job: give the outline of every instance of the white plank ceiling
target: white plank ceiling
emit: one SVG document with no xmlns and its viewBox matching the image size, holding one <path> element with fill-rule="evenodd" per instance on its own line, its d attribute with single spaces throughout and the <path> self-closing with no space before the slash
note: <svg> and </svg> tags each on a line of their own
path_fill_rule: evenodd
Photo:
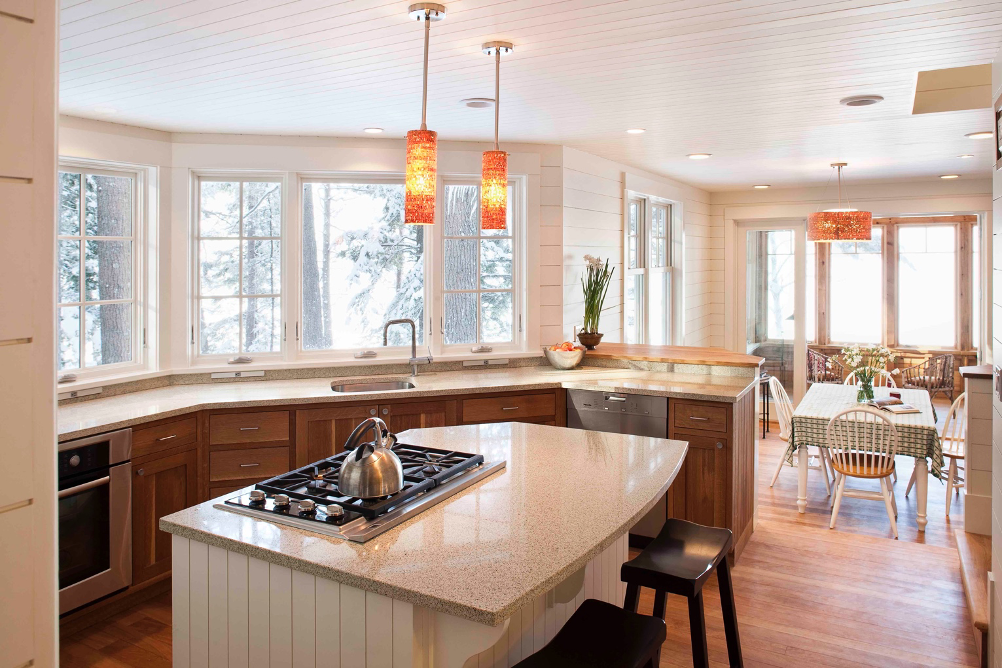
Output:
<svg viewBox="0 0 1002 668">
<path fill-rule="evenodd" d="M 988 176 L 993 142 L 968 140 L 963 134 L 993 127 L 990 109 L 915 116 L 910 114 L 917 71 L 989 63 L 1002 41 L 1002 0 L 453 0 L 444 21 L 432 25 L 429 124 L 445 140 L 486 140 L 492 137 L 493 112 L 463 107 L 463 97 L 493 97 L 493 62 L 478 48 L 484 40 L 512 40 L 517 51 L 502 61 L 501 141 L 562 143 L 714 190 L 742 189 L 755 183 L 790 185 L 827 181 L 830 161 L 849 161 L 849 179 L 932 178 L 945 173 Z M 385 136 L 400 136 L 420 123 L 422 28 L 406 16 L 407 1 L 379 0 L 62 0 L 60 105 L 62 113 L 170 131 L 342 136 L 361 136 L 364 127 L 385 127 Z M 862 93 L 881 94 L 886 102 L 865 109 L 839 106 L 839 98 Z M 713 153 L 712 159 L 696 162 L 684 157 L 691 152 Z M 643 135 L 626 135 L 626 128 L 647 128 Z"/>
</svg>

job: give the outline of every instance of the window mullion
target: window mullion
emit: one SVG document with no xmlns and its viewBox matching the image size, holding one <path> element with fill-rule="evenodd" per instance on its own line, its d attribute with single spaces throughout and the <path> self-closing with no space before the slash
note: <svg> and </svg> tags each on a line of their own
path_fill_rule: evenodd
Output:
<svg viewBox="0 0 1002 668">
<path fill-rule="evenodd" d="M 237 247 L 238 259 L 238 288 L 237 295 L 238 317 L 238 330 L 237 353 L 239 356 L 243 351 L 244 336 L 243 327 L 243 278 L 244 274 L 243 269 L 243 253 L 242 253 L 244 237 L 244 180 L 239 181 L 238 195 L 239 199 L 238 206 L 239 215 L 238 230 L 238 243 Z"/>
<path fill-rule="evenodd" d="M 78 278 L 80 306 L 78 310 L 79 330 L 79 361 L 78 368 L 83 369 L 86 365 L 85 342 L 86 297 L 85 262 L 86 251 L 85 228 L 85 209 L 86 173 L 81 170 L 79 194 L 79 213 L 80 217 L 79 230 L 79 274 Z"/>
</svg>

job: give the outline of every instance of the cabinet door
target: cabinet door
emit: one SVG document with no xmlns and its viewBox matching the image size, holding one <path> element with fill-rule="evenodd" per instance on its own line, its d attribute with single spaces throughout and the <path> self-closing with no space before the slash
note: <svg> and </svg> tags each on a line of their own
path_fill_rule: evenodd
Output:
<svg viewBox="0 0 1002 668">
<path fill-rule="evenodd" d="M 409 429 L 445 426 L 450 423 L 449 416 L 449 401 L 423 401 L 421 402 L 394 404 L 384 404 L 379 407 L 379 417 L 386 422 L 391 432 L 398 433 Z"/>
<path fill-rule="evenodd" d="M 669 490 L 667 497 L 668 504 L 667 515 L 704 525 L 730 528 L 727 511 L 728 495 L 728 472 L 727 463 L 729 455 L 728 443 L 726 439 L 686 434 L 675 434 L 671 437 L 689 442 L 689 449 L 681 469 Z"/>
<path fill-rule="evenodd" d="M 340 452 L 353 429 L 366 418 L 376 416 L 378 412 L 378 405 L 363 405 L 361 406 L 340 406 L 296 411 L 296 467 L 300 467 Z"/>
<path fill-rule="evenodd" d="M 171 536 L 157 528 L 160 517 L 182 510 L 197 503 L 197 453 L 193 450 L 146 461 L 139 460 L 133 464 L 132 506 L 133 540 L 133 584 L 137 584 L 171 569 Z"/>
</svg>

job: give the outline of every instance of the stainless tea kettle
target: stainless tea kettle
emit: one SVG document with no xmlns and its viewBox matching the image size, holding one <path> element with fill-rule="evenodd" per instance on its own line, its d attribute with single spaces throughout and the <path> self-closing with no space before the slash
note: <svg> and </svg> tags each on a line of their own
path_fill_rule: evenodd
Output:
<svg viewBox="0 0 1002 668">
<path fill-rule="evenodd" d="M 397 493 L 402 489 L 404 480 L 401 462 L 397 456 L 391 449 L 396 440 L 396 436 L 389 433 L 386 425 L 380 418 L 370 417 L 358 425 L 351 434 L 345 444 L 345 450 L 355 450 L 343 460 L 338 479 L 338 490 L 345 496 L 367 499 L 387 496 Z M 369 430 L 374 431 L 374 441 L 358 444 L 362 437 Z"/>
</svg>

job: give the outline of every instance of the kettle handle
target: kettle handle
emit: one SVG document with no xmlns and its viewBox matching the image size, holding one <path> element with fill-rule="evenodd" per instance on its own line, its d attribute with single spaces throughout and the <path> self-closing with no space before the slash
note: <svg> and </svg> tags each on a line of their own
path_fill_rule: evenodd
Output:
<svg viewBox="0 0 1002 668">
<path fill-rule="evenodd" d="M 358 424 L 348 438 L 345 444 L 345 450 L 350 450 L 355 448 L 358 441 L 365 432 L 371 429 L 375 432 L 375 441 L 382 447 L 383 438 L 382 434 L 384 430 L 388 431 L 385 423 L 380 418 L 370 417 Z M 356 450 L 356 462 L 362 459 L 362 448 Z"/>
</svg>

